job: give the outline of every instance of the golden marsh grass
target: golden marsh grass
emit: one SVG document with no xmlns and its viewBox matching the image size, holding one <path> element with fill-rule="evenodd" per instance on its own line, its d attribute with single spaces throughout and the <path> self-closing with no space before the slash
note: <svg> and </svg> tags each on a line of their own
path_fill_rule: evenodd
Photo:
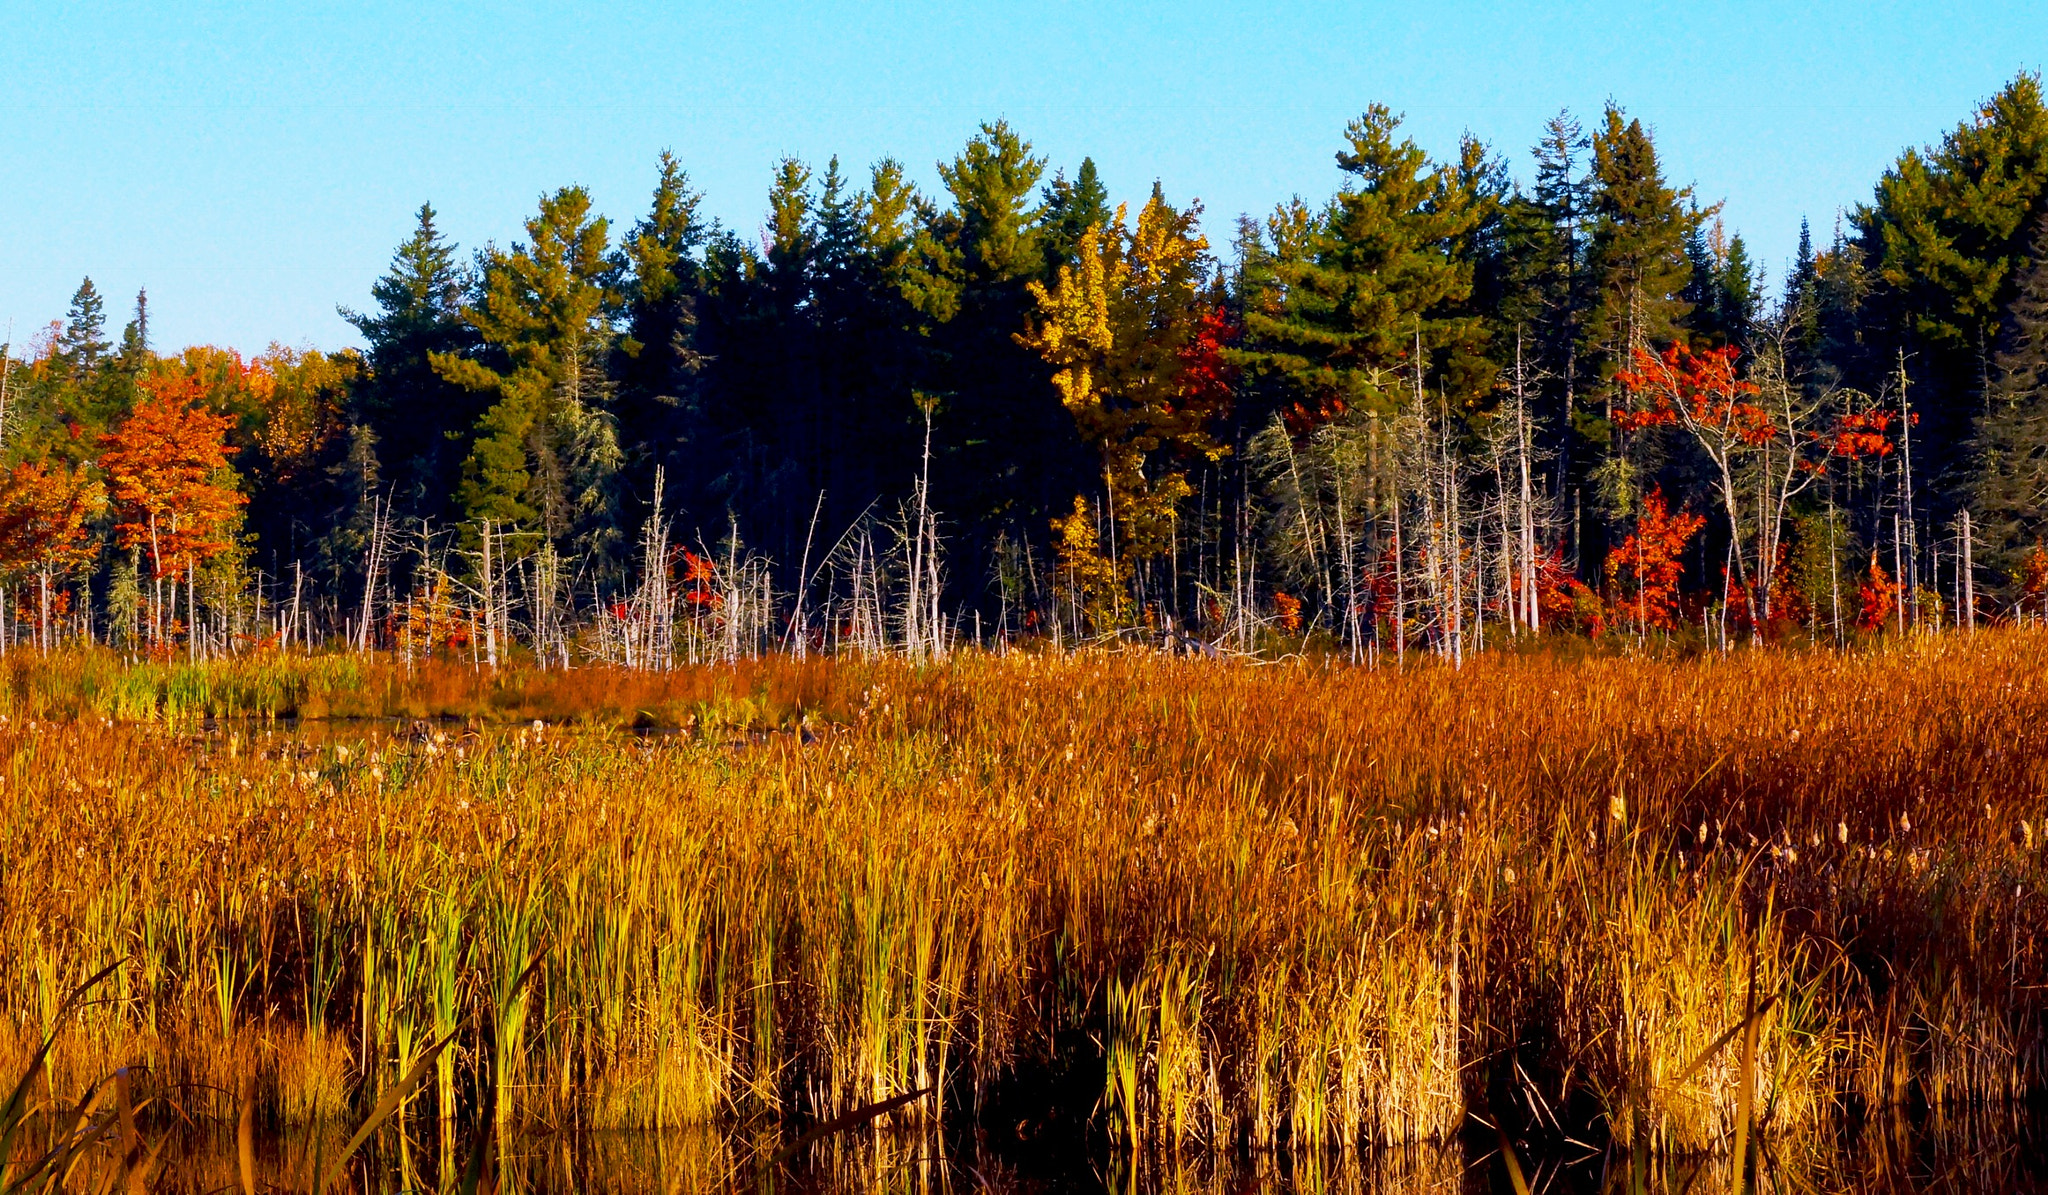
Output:
<svg viewBox="0 0 2048 1195">
<path fill-rule="evenodd" d="M 52 1055 L 53 1092 L 137 1062 L 223 1118 L 245 1084 L 273 1120 L 295 1124 L 369 1106 L 443 1032 L 459 1036 L 408 1115 L 429 1122 L 481 1104 L 477 1075 L 491 1074 L 500 1121 L 578 1129 L 676 1126 L 786 1114 L 825 1115 L 936 1084 L 951 1115 L 1017 1123 L 1086 1119 L 1126 1142 L 1325 1150 L 1448 1137 L 1475 1111 L 1573 1128 L 1589 1120 L 1666 1152 L 1714 1146 L 1734 1131 L 1743 1074 L 1737 1049 L 1707 1053 L 1760 994 L 1753 1100 L 1766 1126 L 1818 1125 L 1840 1107 L 1999 1102 L 2043 1088 L 2048 784 L 2048 635 L 2007 630 L 1848 655 L 1757 653 L 1691 660 L 1487 656 L 1458 671 L 1226 665 L 1142 655 L 961 657 L 940 666 L 787 660 L 667 673 L 488 674 L 359 658 L 261 658 L 177 668 L 78 655 L 9 659 L 0 752 L 0 1073 L 18 1073 L 70 986 L 112 960 L 128 960 Z M 471 721 L 313 737 L 260 720 L 288 713 L 466 715 Z M 638 720 L 685 729 L 641 737 L 615 728 Z"/>
</svg>

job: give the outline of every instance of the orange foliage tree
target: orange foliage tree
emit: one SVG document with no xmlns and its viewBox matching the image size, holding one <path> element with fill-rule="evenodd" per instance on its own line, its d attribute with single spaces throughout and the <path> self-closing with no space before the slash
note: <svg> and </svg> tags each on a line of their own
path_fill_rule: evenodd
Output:
<svg viewBox="0 0 2048 1195">
<path fill-rule="evenodd" d="M 50 645 L 50 623 L 53 612 L 61 612 L 62 596 L 53 592 L 59 580 L 89 566 L 97 555 L 97 544 L 90 523 L 104 511 L 107 501 L 105 487 L 84 467 L 70 468 L 60 462 L 30 462 L 17 465 L 0 485 L 0 576 L 14 584 L 33 577 L 40 588 L 36 644 L 46 650 Z"/>
<path fill-rule="evenodd" d="M 2048 549 L 2037 543 L 2024 559 L 2018 572 L 2022 598 L 2022 614 L 2039 613 L 2044 619 L 2048 619 Z"/>
<path fill-rule="evenodd" d="M 102 438 L 99 464 L 108 478 L 116 515 L 115 532 L 119 545 L 146 553 L 155 585 L 151 625 L 153 639 L 160 643 L 175 612 L 165 612 L 162 581 L 184 575 L 187 582 L 187 618 L 192 616 L 198 566 L 233 547 L 239 512 L 248 499 L 237 488 L 228 458 L 236 449 L 225 441 L 234 417 L 210 412 L 196 405 L 205 392 L 202 378 L 186 374 L 145 378 L 143 384 L 148 395 L 119 427 Z"/>
<path fill-rule="evenodd" d="M 1877 554 L 1872 551 L 1867 577 L 1859 588 L 1858 600 L 1859 610 L 1856 622 L 1858 629 L 1866 631 L 1881 631 L 1898 609 L 1898 600 L 1901 588 L 1878 563 Z"/>
<path fill-rule="evenodd" d="M 1673 630 L 1684 566 L 1681 557 L 1687 544 L 1705 524 L 1705 518 L 1685 511 L 1671 512 L 1660 488 L 1654 490 L 1646 497 L 1634 531 L 1607 557 L 1605 569 L 1614 611 L 1635 621 L 1639 632 L 1651 628 Z"/>
</svg>

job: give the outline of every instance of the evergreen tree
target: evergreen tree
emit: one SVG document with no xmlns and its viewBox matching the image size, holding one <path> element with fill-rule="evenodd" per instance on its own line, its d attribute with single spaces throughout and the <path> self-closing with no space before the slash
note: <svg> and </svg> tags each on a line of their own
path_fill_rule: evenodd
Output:
<svg viewBox="0 0 2048 1195">
<path fill-rule="evenodd" d="M 1641 124 L 1610 103 L 1592 140 L 1591 203 L 1587 243 L 1588 286 L 1592 301 L 1581 344 L 1589 388 L 1586 403 L 1572 415 L 1573 434 L 1583 447 L 1574 455 L 1578 471 L 1566 481 L 1574 492 L 1570 505 L 1582 515 L 1571 536 L 1582 569 L 1598 576 L 1613 525 L 1632 515 L 1644 486 L 1640 474 L 1659 468 L 1660 441 L 1641 435 L 1624 444 L 1615 432 L 1614 411 L 1622 391 L 1615 375 L 1629 367 L 1633 352 L 1684 338 L 1695 309 L 1693 255 L 1712 256 L 1698 241 L 1702 224 L 1718 209 L 1699 209 L 1689 188 L 1673 188 L 1665 182 L 1653 139 Z"/>
<path fill-rule="evenodd" d="M 1088 465 L 1073 425 L 1050 382 L 1051 368 L 1018 341 L 1036 308 L 1027 287 L 1045 279 L 1047 256 L 1042 204 L 1033 201 L 1045 164 L 1006 122 L 986 123 L 958 156 L 938 169 L 951 206 L 931 216 L 919 239 L 920 264 L 909 279 L 906 291 L 932 324 L 929 356 L 916 390 L 934 425 L 934 500 L 948 516 L 962 521 L 967 551 L 980 560 L 999 532 L 1043 537 L 1051 516 L 1065 508 Z"/>
<path fill-rule="evenodd" d="M 1578 122 L 1566 111 L 1547 120 L 1544 135 L 1532 151 L 1537 166 L 1531 191 L 1513 196 L 1506 208 L 1504 229 L 1510 263 L 1509 283 L 1501 305 L 1503 321 L 1524 329 L 1527 350 L 1570 386 L 1585 306 L 1583 225 L 1590 199 L 1588 184 L 1579 169 L 1579 156 L 1589 144 Z"/>
<path fill-rule="evenodd" d="M 634 497 L 651 499 L 654 467 L 664 466 L 680 494 L 689 480 L 688 450 L 702 433 L 698 380 L 706 361 L 696 342 L 703 281 L 701 254 L 716 230 L 699 215 L 702 196 L 691 188 L 686 172 L 672 155 L 664 151 L 649 212 L 623 241 L 620 266 L 625 278 L 626 336 L 620 340 L 619 418 L 622 443 L 632 446 L 626 476 Z"/>
<path fill-rule="evenodd" d="M 147 299 L 146 288 L 137 292 L 134 315 L 124 328 L 119 356 L 122 368 L 129 373 L 139 372 L 148 359 L 149 346 Z"/>
<path fill-rule="evenodd" d="M 1873 201 L 1855 211 L 1859 243 L 1875 285 L 1865 317 L 1866 334 L 1876 340 L 1860 385 L 1876 390 L 1906 357 L 1922 422 L 1915 434 L 1916 463 L 1932 478 L 1952 471 L 1972 421 L 1987 412 L 2001 317 L 2013 291 L 2017 264 L 2024 259 L 2030 219 L 2048 192 L 2048 116 L 2039 75 L 2022 73 L 1930 150 L 1908 150 L 1878 183 Z"/>
<path fill-rule="evenodd" d="M 1814 385 L 1824 387 L 1842 384 L 1846 377 L 1869 377 L 1868 357 L 1869 349 L 1865 339 L 1863 310 L 1872 287 L 1862 252 L 1850 241 L 1839 222 L 1828 249 L 1814 257 L 1812 282 L 1814 339 L 1810 365 L 1802 371 Z"/>
<path fill-rule="evenodd" d="M 111 347 L 105 338 L 104 303 L 91 279 L 86 277 L 71 299 L 68 314 L 56 346 L 57 352 L 75 375 L 89 375 L 95 372 Z"/>
<path fill-rule="evenodd" d="M 1071 183 L 1061 171 L 1045 188 L 1042 198 L 1044 240 L 1048 256 L 1047 269 L 1053 271 L 1074 261 L 1082 237 L 1088 229 L 1103 226 L 1111 216 L 1107 193 L 1092 158 L 1084 158 Z"/>
<path fill-rule="evenodd" d="M 1729 344 L 1746 349 L 1760 311 L 1763 282 L 1760 270 L 1751 260 L 1740 234 L 1729 237 L 1718 219 L 1706 230 L 1696 227 L 1688 232 L 1685 251 L 1692 272 L 1681 295 L 1690 308 L 1688 323 L 1694 339 L 1717 345 Z"/>
<path fill-rule="evenodd" d="M 1588 231 L 1588 269 L 1595 302 L 1585 332 L 1584 349 L 1598 372 L 1599 423 L 1586 425 L 1591 438 L 1604 442 L 1616 392 L 1612 377 L 1617 370 L 1626 367 L 1631 350 L 1678 338 L 1692 306 L 1683 296 L 1693 273 L 1686 243 L 1716 209 L 1700 209 L 1693 203 L 1691 188 L 1674 189 L 1665 182 L 1653 140 L 1638 120 L 1626 119 L 1620 108 L 1609 104 L 1602 127 L 1592 138 L 1591 216 Z"/>
<path fill-rule="evenodd" d="M 1461 408 L 1480 402 L 1490 392 L 1494 371 L 1485 356 L 1488 335 L 1469 305 L 1475 280 L 1470 244 L 1488 215 L 1486 199 L 1474 191 L 1467 169 L 1432 164 L 1412 139 L 1394 140 L 1400 122 L 1385 106 L 1375 105 L 1346 129 L 1347 148 L 1336 156 L 1349 181 L 1305 231 L 1307 252 L 1291 252 L 1284 243 L 1292 233 L 1285 208 L 1272 230 L 1277 244 L 1269 268 L 1278 305 L 1247 304 L 1246 348 L 1234 355 L 1252 373 L 1278 378 L 1295 394 L 1296 422 L 1318 422 L 1351 408 L 1389 411 L 1407 402 L 1419 383 L 1429 394 L 1441 391 Z M 1426 357 L 1418 380 L 1413 346 L 1419 341 Z"/>
<path fill-rule="evenodd" d="M 516 530 L 541 533 L 564 549 L 603 557 L 619 540 L 616 475 L 621 463 L 611 410 L 607 367 L 614 337 L 611 321 L 617 302 L 606 221 L 592 213 L 587 190 L 572 186 L 542 197 L 539 213 L 525 224 L 530 243 L 485 254 L 478 297 L 461 312 L 487 348 L 480 358 L 435 351 L 429 357 L 438 375 L 486 399 L 455 496 L 467 520 L 489 519 Z"/>
<path fill-rule="evenodd" d="M 1968 493 L 1972 514 L 1986 550 L 1982 558 L 1995 574 L 2012 575 L 2021 556 L 2048 537 L 2048 211 L 2033 219 L 2030 249 L 2017 272 L 2015 292 L 2005 312 L 1995 360 L 1989 410 L 1979 421 L 1974 444 L 1975 465 Z"/>
<path fill-rule="evenodd" d="M 1815 274 L 1815 255 L 1809 221 L 1803 216 L 1793 266 L 1787 281 L 1787 305 L 1795 303 L 1809 292 L 1814 282 Z"/>
<path fill-rule="evenodd" d="M 813 290 L 821 411 L 820 453 L 812 481 L 823 495 L 828 527 L 841 528 L 878 498 L 905 493 L 915 472 L 922 444 L 921 417 L 913 392 L 923 370 L 927 321 L 912 303 L 909 291 L 916 268 L 915 246 L 919 225 L 931 218 L 930 206 L 905 179 L 899 163 L 885 159 L 872 167 L 868 189 L 841 202 L 837 187 L 828 185 L 819 218 L 819 258 Z"/>
<path fill-rule="evenodd" d="M 1563 110 L 1546 122 L 1542 139 L 1534 146 L 1535 171 L 1532 188 L 1509 199 L 1503 219 L 1506 278 L 1498 311 L 1503 359 L 1508 359 L 1509 345 L 1520 344 L 1526 397 L 1531 401 L 1534 420 L 1561 476 L 1575 476 L 1581 462 L 1569 421 L 1584 385 L 1580 350 L 1591 305 L 1586 264 L 1585 224 L 1591 207 L 1591 182 L 1582 169 L 1582 156 L 1590 144 L 1576 118 Z"/>
<path fill-rule="evenodd" d="M 462 297 L 469 278 L 456 260 L 456 247 L 440 235 L 431 203 L 419 208 L 415 230 L 395 251 L 388 273 L 371 286 L 376 311 L 367 315 L 344 308 L 339 313 L 357 328 L 368 344 L 369 377 L 355 389 L 353 418 L 369 430 L 402 511 L 411 518 L 445 518 L 464 454 L 460 446 L 485 408 L 470 390 L 450 383 L 433 366 L 434 355 L 461 355 L 474 349 L 477 337 L 462 317 Z"/>
</svg>

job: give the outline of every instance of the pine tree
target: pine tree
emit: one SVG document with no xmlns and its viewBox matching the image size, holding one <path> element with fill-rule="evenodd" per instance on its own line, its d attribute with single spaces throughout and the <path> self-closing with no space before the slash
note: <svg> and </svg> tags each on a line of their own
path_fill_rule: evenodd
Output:
<svg viewBox="0 0 2048 1195">
<path fill-rule="evenodd" d="M 1609 105 L 1600 131 L 1593 136 L 1591 215 L 1588 232 L 1588 266 L 1595 304 L 1585 332 L 1584 348 L 1597 372 L 1602 422 L 1610 418 L 1617 392 L 1611 380 L 1616 370 L 1627 367 L 1631 350 L 1678 337 L 1691 306 L 1683 296 L 1692 273 L 1686 242 L 1717 209 L 1693 205 L 1691 188 L 1675 189 L 1666 184 L 1653 141 L 1639 120 L 1626 119 L 1620 108 Z M 1591 429 L 1596 439 L 1606 439 L 1604 425 Z"/>
<path fill-rule="evenodd" d="M 610 382 L 606 371 L 614 337 L 611 320 L 617 302 L 606 220 L 592 214 L 588 192 L 572 185 L 542 198 L 539 213 L 525 223 L 530 243 L 485 254 L 480 295 L 461 312 L 489 351 L 481 359 L 434 351 L 429 357 L 438 375 L 489 401 L 477 427 L 455 496 L 468 520 L 487 519 L 522 532 L 538 532 L 567 550 L 602 553 L 618 541 L 616 492 L 611 484 L 621 462 L 609 407 Z"/>
<path fill-rule="evenodd" d="M 1922 424 L 1915 432 L 1915 465 L 1936 478 L 1956 467 L 1973 421 L 1987 413 L 2001 318 L 2013 292 L 2016 268 L 2026 255 L 2029 222 L 2048 190 L 2048 112 L 2039 75 L 2023 72 L 1929 150 L 1908 150 L 1878 183 L 1872 202 L 1853 213 L 1860 247 L 1875 284 L 1864 318 L 1866 335 L 1874 341 L 1867 375 L 1851 379 L 1874 391 L 1906 356 Z"/>
<path fill-rule="evenodd" d="M 360 331 L 368 345 L 369 377 L 355 389 L 353 417 L 370 430 L 404 513 L 415 518 L 444 518 L 462 457 L 459 441 L 467 437 L 483 408 L 470 391 L 450 384 L 433 367 L 434 354 L 461 354 L 472 350 L 477 338 L 461 317 L 462 298 L 468 279 L 456 260 L 456 248 L 440 235 L 431 204 L 421 205 L 414 232 L 396 250 L 388 273 L 372 285 L 375 313 L 339 312 Z"/>
<path fill-rule="evenodd" d="M 104 303 L 91 279 L 86 277 L 71 299 L 67 318 L 57 343 L 57 351 L 73 374 L 88 375 L 96 371 L 111 346 L 105 339 Z"/>
<path fill-rule="evenodd" d="M 1969 492 L 1972 516 L 1988 549 L 1982 557 L 1995 574 L 2016 575 L 2019 559 L 2048 536 L 2048 211 L 2034 218 L 2029 251 L 2016 277 L 2016 291 L 2004 314 L 1988 413 L 1979 420 L 1974 445 L 1975 466 Z"/>
<path fill-rule="evenodd" d="M 1475 278 L 1468 245 L 1489 213 L 1462 166 L 1434 165 L 1411 139 L 1394 140 L 1400 121 L 1384 106 L 1376 104 L 1346 129 L 1347 148 L 1336 159 L 1350 180 L 1302 233 L 1306 251 L 1290 252 L 1287 210 L 1271 228 L 1277 244 L 1268 268 L 1277 305 L 1247 304 L 1245 349 L 1233 356 L 1249 371 L 1282 380 L 1294 394 L 1297 423 L 1317 423 L 1350 408 L 1389 411 L 1407 402 L 1416 389 L 1414 346 L 1419 340 L 1424 354 L 1422 386 L 1431 393 L 1441 390 L 1461 408 L 1478 402 L 1492 390 L 1484 324 L 1469 308 Z"/>
<path fill-rule="evenodd" d="M 933 495 L 940 509 L 964 524 L 966 552 L 981 553 L 998 533 L 1041 536 L 1051 514 L 1066 507 L 1089 467 L 1074 427 L 1050 382 L 1051 368 L 1018 341 L 1036 308 L 1027 287 L 1046 275 L 1047 251 L 1042 204 L 1035 200 L 1046 163 L 1006 121 L 986 124 L 953 161 L 939 164 L 940 179 L 951 204 L 927 221 L 919 239 L 920 265 L 908 281 L 907 292 L 933 326 L 928 357 L 916 388 L 934 427 Z"/>
</svg>

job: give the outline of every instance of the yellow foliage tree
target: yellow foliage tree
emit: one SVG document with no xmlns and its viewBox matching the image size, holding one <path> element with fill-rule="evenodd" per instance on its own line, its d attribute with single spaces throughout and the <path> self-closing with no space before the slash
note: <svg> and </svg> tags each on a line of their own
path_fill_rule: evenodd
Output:
<svg viewBox="0 0 2048 1195">
<path fill-rule="evenodd" d="M 1180 503 L 1192 492 L 1185 473 L 1190 462 L 1218 459 L 1228 451 L 1209 431 L 1228 404 L 1229 390 L 1219 351 L 1232 329 L 1206 290 L 1215 266 L 1198 227 L 1200 205 L 1174 210 L 1156 188 L 1132 228 L 1121 205 L 1110 225 L 1090 227 L 1081 238 L 1074 263 L 1061 267 L 1052 287 L 1031 283 L 1039 322 L 1019 340 L 1055 367 L 1054 384 L 1083 438 L 1101 454 L 1103 491 L 1100 508 L 1078 495 L 1073 514 L 1052 520 L 1062 570 L 1081 593 L 1091 622 L 1127 623 L 1131 612 L 1124 600 L 1138 565 L 1167 551 Z"/>
</svg>

